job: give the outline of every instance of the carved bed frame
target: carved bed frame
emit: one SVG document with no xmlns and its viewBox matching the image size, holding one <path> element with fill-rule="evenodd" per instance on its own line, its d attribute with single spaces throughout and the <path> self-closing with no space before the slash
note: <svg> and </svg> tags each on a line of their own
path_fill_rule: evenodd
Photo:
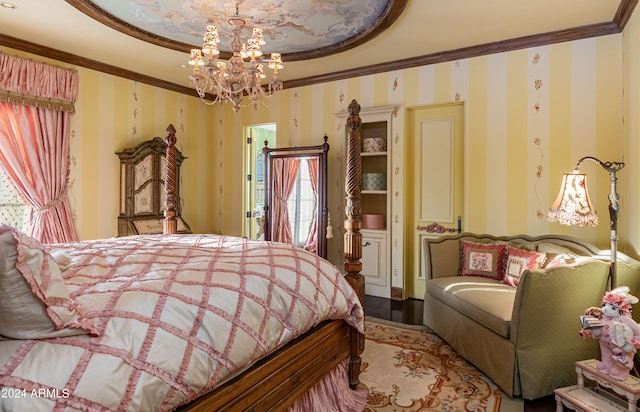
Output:
<svg viewBox="0 0 640 412">
<path fill-rule="evenodd" d="M 177 410 L 194 412 L 252 410 L 259 411 L 284 410 L 345 359 L 349 358 L 349 384 L 353 390 L 358 386 L 361 363 L 360 356 L 364 349 L 365 337 L 342 320 L 325 322 L 258 362 L 242 374 L 189 404 L 182 406 Z M 347 139 L 347 154 L 345 187 L 346 195 L 346 216 L 343 248 L 345 257 L 345 276 L 363 304 L 365 287 L 361 260 L 362 255 L 361 208 L 360 199 L 362 184 L 360 152 L 361 141 L 360 128 L 360 105 L 353 99 L 348 108 L 349 115 L 346 121 Z M 167 130 L 166 172 L 165 187 L 167 196 L 163 234 L 173 234 L 177 232 L 176 199 L 175 128 L 170 124 Z"/>
</svg>

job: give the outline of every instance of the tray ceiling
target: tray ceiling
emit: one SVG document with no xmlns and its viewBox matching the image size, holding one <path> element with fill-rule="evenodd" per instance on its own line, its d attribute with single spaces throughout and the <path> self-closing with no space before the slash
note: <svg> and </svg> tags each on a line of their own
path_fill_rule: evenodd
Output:
<svg viewBox="0 0 640 412">
<path fill-rule="evenodd" d="M 215 25 L 222 40 L 220 44 L 221 51 L 231 52 L 232 27 L 228 22 L 230 17 L 237 15 L 245 20 L 241 40 L 249 39 L 254 28 L 262 28 L 267 44 L 262 48 L 265 53 L 281 52 L 288 61 L 322 56 L 348 49 L 375 36 L 380 29 L 388 26 L 400 15 L 408 0 L 343 0 L 337 1 L 281 0 L 276 3 L 258 0 L 216 2 L 197 0 L 165 0 L 116 2 L 108 0 L 83 0 L 74 2 L 80 10 L 94 17 L 101 22 L 115 29 L 155 44 L 186 52 L 195 47 L 201 47 L 204 30 L 207 25 Z"/>
<path fill-rule="evenodd" d="M 189 90 L 188 50 L 193 47 L 200 47 L 205 26 L 213 21 L 221 32 L 228 26 L 226 20 L 238 4 L 239 14 L 247 19 L 247 26 L 257 25 L 265 29 L 266 52 L 281 51 L 286 66 L 279 75 L 287 87 L 291 87 L 487 54 L 620 32 L 638 0 L 539 0 L 535 2 L 504 0 L 272 0 L 185 0 L 145 0 L 125 1 L 97 0 L 12 0 L 15 10 L 0 8 L 0 45 L 184 92 Z M 223 36 L 220 49 L 229 50 L 229 42 Z"/>
</svg>

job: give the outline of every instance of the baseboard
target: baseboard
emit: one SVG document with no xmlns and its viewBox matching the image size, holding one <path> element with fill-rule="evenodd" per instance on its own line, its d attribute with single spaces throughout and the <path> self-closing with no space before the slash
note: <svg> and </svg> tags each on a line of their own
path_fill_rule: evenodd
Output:
<svg viewBox="0 0 640 412">
<path fill-rule="evenodd" d="M 394 300 L 403 300 L 403 289 L 401 288 L 395 287 L 391 287 L 391 299 Z"/>
</svg>

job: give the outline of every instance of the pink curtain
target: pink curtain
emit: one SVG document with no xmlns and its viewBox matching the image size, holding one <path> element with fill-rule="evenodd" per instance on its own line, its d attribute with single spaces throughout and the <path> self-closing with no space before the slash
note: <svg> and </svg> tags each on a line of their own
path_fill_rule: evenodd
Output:
<svg viewBox="0 0 640 412">
<path fill-rule="evenodd" d="M 304 248 L 315 253 L 317 251 L 318 239 L 318 230 L 317 211 L 318 189 L 318 157 L 313 157 L 308 159 L 307 159 L 312 188 L 314 195 L 314 210 L 317 212 L 313 214 L 313 217 L 309 227 L 309 231 Z"/>
<path fill-rule="evenodd" d="M 21 105 L 38 107 L 69 112 L 73 112 L 78 90 L 78 76 L 77 71 L 6 54 L 0 52 L 0 101 Z"/>
<path fill-rule="evenodd" d="M 77 94 L 78 77 L 75 71 L 0 53 L 0 163 L 19 193 L 30 207 L 27 234 L 44 243 L 78 241 L 68 197 L 70 126 L 71 113 Z"/>
<path fill-rule="evenodd" d="M 273 206 L 271 228 L 273 241 L 292 244 L 293 238 L 289 220 L 288 205 L 287 203 L 294 186 L 299 167 L 299 159 L 293 158 L 275 158 L 272 163 L 273 167 Z"/>
</svg>

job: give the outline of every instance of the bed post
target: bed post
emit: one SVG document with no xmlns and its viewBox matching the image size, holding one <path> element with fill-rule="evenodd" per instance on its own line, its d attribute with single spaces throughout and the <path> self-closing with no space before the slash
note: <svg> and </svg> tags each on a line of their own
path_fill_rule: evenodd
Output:
<svg viewBox="0 0 640 412">
<path fill-rule="evenodd" d="M 345 258 L 346 279 L 356 292 L 360 301 L 364 306 L 365 290 L 364 276 L 360 273 L 362 269 L 361 259 L 362 255 L 361 212 L 360 198 L 362 187 L 361 158 L 361 139 L 360 132 L 361 120 L 359 116 L 360 106 L 354 98 L 348 108 L 349 115 L 346 121 L 347 135 L 347 155 L 345 189 L 346 193 L 346 219 L 344 223 L 345 230 L 343 247 Z M 351 355 L 349 371 L 349 383 L 354 390 L 359 383 L 359 376 L 361 364 L 361 354 L 364 350 L 365 336 L 352 328 L 351 335 Z"/>
<path fill-rule="evenodd" d="M 175 137 L 176 130 L 171 123 L 166 130 L 167 132 L 167 136 L 165 142 L 167 146 L 166 151 L 166 166 L 165 181 L 166 203 L 164 214 L 165 218 L 163 224 L 163 234 L 177 234 L 176 203 L 176 151 L 175 144 L 177 140 L 176 135 Z"/>
</svg>

